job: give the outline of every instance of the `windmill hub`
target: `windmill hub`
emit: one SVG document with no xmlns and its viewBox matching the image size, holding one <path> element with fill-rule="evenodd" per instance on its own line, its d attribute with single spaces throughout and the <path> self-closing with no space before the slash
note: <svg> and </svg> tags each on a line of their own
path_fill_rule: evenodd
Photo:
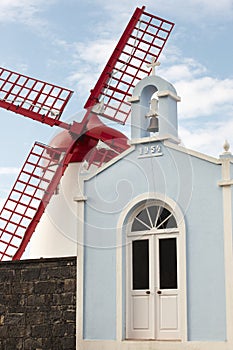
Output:
<svg viewBox="0 0 233 350">
<path fill-rule="evenodd" d="M 76 133 L 71 135 L 71 134 L 68 130 L 64 130 L 57 134 L 50 142 L 50 146 L 61 151 L 66 152 L 71 146 L 75 141 L 75 144 L 70 162 L 82 162 L 85 157 L 90 154 L 91 151 L 94 151 L 95 147 L 100 150 L 100 141 L 108 142 L 114 139 L 121 143 L 125 149 L 128 148 L 127 138 L 124 134 L 117 130 L 109 127 L 102 122 L 97 115 L 93 114 L 86 125 L 85 130 L 80 136 Z M 95 162 L 95 159 L 91 160 Z"/>
</svg>

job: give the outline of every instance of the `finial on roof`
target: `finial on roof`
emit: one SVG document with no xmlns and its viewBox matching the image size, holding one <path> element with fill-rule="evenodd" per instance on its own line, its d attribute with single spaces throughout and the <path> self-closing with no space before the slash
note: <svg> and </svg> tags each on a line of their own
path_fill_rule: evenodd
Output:
<svg viewBox="0 0 233 350">
<path fill-rule="evenodd" d="M 226 139 L 223 146 L 225 152 L 228 153 L 229 153 L 230 145 L 228 141 Z"/>
<path fill-rule="evenodd" d="M 152 57 L 151 62 L 152 63 L 147 64 L 148 69 L 149 68 L 152 68 L 150 76 L 151 75 L 155 75 L 155 67 L 160 66 L 160 62 L 155 60 L 157 59 L 154 57 Z"/>
<path fill-rule="evenodd" d="M 223 153 L 220 156 L 220 158 L 231 159 L 233 159 L 233 156 L 229 149 L 230 149 L 230 145 L 228 141 L 226 139 L 223 145 L 223 149 L 224 149 Z"/>
</svg>

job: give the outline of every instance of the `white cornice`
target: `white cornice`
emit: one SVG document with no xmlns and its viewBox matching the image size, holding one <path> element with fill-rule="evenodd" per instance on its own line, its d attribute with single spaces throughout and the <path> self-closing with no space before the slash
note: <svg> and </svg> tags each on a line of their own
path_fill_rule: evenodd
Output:
<svg viewBox="0 0 233 350">
<path fill-rule="evenodd" d="M 131 103 L 138 102 L 140 101 L 140 96 L 132 96 L 128 98 L 127 101 Z"/>
<path fill-rule="evenodd" d="M 146 137 L 140 138 L 136 138 L 129 141 L 130 144 L 133 145 L 145 143 L 149 143 L 157 141 L 161 141 L 172 140 L 171 144 L 173 142 L 177 144 L 181 143 L 180 142 L 180 139 L 174 136 L 169 134 L 164 134 L 166 135 L 157 135 Z"/>
<path fill-rule="evenodd" d="M 232 186 L 233 184 L 233 180 L 223 180 L 218 182 L 218 186 L 222 187 L 227 186 Z"/>
<path fill-rule="evenodd" d="M 198 152 L 194 150 L 189 149 L 179 145 L 177 145 L 173 143 L 166 140 L 164 141 L 164 145 L 168 147 L 183 153 L 185 153 L 194 157 L 210 162 L 214 164 L 218 164 L 218 165 L 222 164 L 222 160 L 205 154 Z"/>
<path fill-rule="evenodd" d="M 174 93 L 169 90 L 165 90 L 163 91 L 158 91 L 157 94 L 158 97 L 165 97 L 169 96 L 175 100 L 175 101 L 180 102 L 181 100 L 181 98 Z"/>
<path fill-rule="evenodd" d="M 72 199 L 77 202 L 82 202 L 87 200 L 87 197 L 85 196 L 77 196 Z"/>
<path fill-rule="evenodd" d="M 175 100 L 175 101 L 180 102 L 181 100 L 181 98 L 171 91 L 169 90 L 164 90 L 162 91 L 158 91 L 157 94 L 158 97 L 166 97 L 168 96 Z M 131 103 L 139 102 L 140 100 L 140 96 L 137 95 L 133 96 L 133 95 L 126 100 Z"/>
</svg>

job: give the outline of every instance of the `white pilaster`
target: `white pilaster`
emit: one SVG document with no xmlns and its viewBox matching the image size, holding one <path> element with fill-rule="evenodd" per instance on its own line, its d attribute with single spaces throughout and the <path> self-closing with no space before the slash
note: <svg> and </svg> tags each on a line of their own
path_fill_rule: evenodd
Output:
<svg viewBox="0 0 233 350">
<path fill-rule="evenodd" d="M 233 289 L 233 266 L 232 243 L 232 194 L 230 176 L 230 159 L 222 159 L 222 181 L 218 184 L 222 186 L 223 194 L 223 208 L 224 230 L 224 245 L 225 267 L 225 277 L 226 299 L 226 334 L 227 340 L 229 344 L 233 344 Z"/>
<path fill-rule="evenodd" d="M 74 201 L 77 202 L 77 288 L 76 313 L 76 348 L 81 350 L 80 343 L 83 338 L 83 294 L 84 270 L 83 272 L 84 262 L 84 210 L 85 202 L 87 198 L 81 195 L 74 198 Z"/>
</svg>

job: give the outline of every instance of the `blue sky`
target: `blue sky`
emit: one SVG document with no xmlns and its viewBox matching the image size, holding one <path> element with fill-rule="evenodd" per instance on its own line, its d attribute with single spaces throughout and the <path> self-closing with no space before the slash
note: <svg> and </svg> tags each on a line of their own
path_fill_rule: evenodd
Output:
<svg viewBox="0 0 233 350">
<path fill-rule="evenodd" d="M 52 83 L 74 90 L 74 94 L 63 115 L 63 120 L 72 121 L 78 113 L 83 112 L 83 105 L 110 55 L 136 7 L 146 5 L 146 11 L 175 22 L 175 26 L 160 59 L 161 65 L 156 73 L 174 84 L 182 100 L 179 106 L 179 134 L 185 146 L 217 157 L 222 151 L 222 146 L 226 138 L 233 145 L 233 47 L 232 43 L 233 23 L 233 0 L 214 1 L 210 0 L 148 0 L 142 1 L 134 0 L 119 0 L 115 1 L 103 0 L 0 0 L 0 20 L 1 42 L 0 66 Z M 4 201 L 26 156 L 36 140 L 47 144 L 57 130 L 6 111 L 0 110 L 1 123 L 0 156 L 0 204 Z"/>
</svg>

